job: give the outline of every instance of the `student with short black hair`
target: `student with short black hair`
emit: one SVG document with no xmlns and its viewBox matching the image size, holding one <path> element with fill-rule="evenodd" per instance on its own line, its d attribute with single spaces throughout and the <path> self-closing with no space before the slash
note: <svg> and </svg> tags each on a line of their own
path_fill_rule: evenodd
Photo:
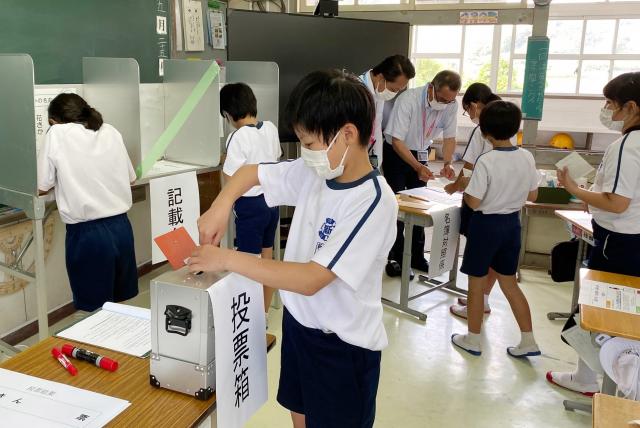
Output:
<svg viewBox="0 0 640 428">
<path fill-rule="evenodd" d="M 491 142 L 493 149 L 478 158 L 464 196 L 465 203 L 474 211 L 469 221 L 467 239 L 461 271 L 469 276 L 468 313 L 468 334 L 454 334 L 451 339 L 453 344 L 473 355 L 481 356 L 480 336 L 483 318 L 483 293 L 490 268 L 495 271 L 501 288 L 510 305 L 521 332 L 521 341 L 519 345 L 507 348 L 507 354 L 518 358 L 541 355 L 533 335 L 530 309 L 526 298 L 518 286 L 516 276 L 521 241 L 519 213 L 526 201 L 536 199 L 539 179 L 532 154 L 513 145 L 510 140 L 519 130 L 521 119 L 521 111 L 515 104 L 503 101 L 494 101 L 485 106 L 480 115 L 480 129 L 484 137 Z"/>
<path fill-rule="evenodd" d="M 336 70 L 310 73 L 293 89 L 286 111 L 286 119 L 300 139 L 302 158 L 291 162 L 243 166 L 231 179 L 199 222 L 201 245 L 190 258 L 190 271 L 232 271 L 281 290 L 284 307 L 281 367 L 278 401 L 292 413 L 293 427 L 354 428 L 373 427 L 380 368 L 381 351 L 388 343 L 382 319 L 383 310 L 381 302 L 382 274 L 387 254 L 394 240 L 398 206 L 394 194 L 379 173 L 370 164 L 367 151 L 375 110 L 372 96 L 364 84 L 355 76 Z M 296 207 L 283 261 L 261 259 L 217 247 L 225 231 L 232 204 L 245 192 L 259 183 L 262 187 L 266 201 L 271 206 L 286 205 Z"/>
<path fill-rule="evenodd" d="M 379 64 L 372 69 L 362 74 L 360 78 L 365 84 L 370 91 L 374 98 L 376 113 L 374 122 L 374 126 L 368 150 L 373 168 L 380 168 L 383 160 L 383 144 L 384 140 L 383 133 L 383 116 L 385 103 L 394 99 L 398 93 L 404 90 L 408 85 L 409 81 L 415 77 L 415 68 L 408 57 L 401 55 L 394 55 L 386 58 Z"/>
<path fill-rule="evenodd" d="M 559 182 L 572 194 L 587 204 L 592 217 L 594 244 L 587 260 L 588 268 L 597 270 L 640 277 L 640 72 L 621 74 L 609 82 L 603 89 L 606 102 L 600 113 L 600 121 L 606 127 L 623 135 L 608 146 L 596 174 L 593 185 L 590 190 L 580 188 L 570 176 L 567 169 L 558 171 Z M 597 375 L 580 357 L 574 372 L 547 372 L 547 378 L 550 382 L 570 390 L 589 396 L 599 391 Z M 575 327 L 574 313 L 569 318 L 563 330 Z"/>
<path fill-rule="evenodd" d="M 271 121 L 257 121 L 257 101 L 251 88 L 246 83 L 232 83 L 224 86 L 220 93 L 220 114 L 236 129 L 226 140 L 226 155 L 223 166 L 224 177 L 228 180 L 244 165 L 276 162 L 282 154 L 277 127 Z M 279 216 L 279 207 L 268 207 L 260 185 L 253 187 L 235 202 L 234 209 L 236 232 L 235 247 L 240 251 L 261 256 L 266 259 L 273 259 L 273 249 Z M 268 325 L 268 314 L 274 290 L 266 285 L 263 289 L 265 318 Z"/>
<path fill-rule="evenodd" d="M 481 113 L 484 107 L 494 101 L 502 100 L 499 96 L 493 93 L 490 87 L 482 83 L 477 82 L 470 85 L 466 90 L 462 99 L 463 113 L 468 115 L 473 123 L 477 125 L 472 131 L 469 140 L 462 157 L 464 165 L 456 181 L 445 186 L 445 190 L 450 194 L 460 191 L 463 193 L 469 181 L 469 176 L 478 158 L 483 154 L 492 150 L 493 146 L 482 134 L 479 126 Z M 496 281 L 496 275 L 493 270 L 489 269 L 484 296 L 484 313 L 488 315 L 491 311 L 489 303 L 489 295 Z M 453 315 L 467 319 L 467 298 L 458 298 L 458 304 L 450 305 L 450 311 Z M 461 210 L 461 234 L 466 236 L 468 223 L 473 211 L 463 200 Z M 513 145 L 517 145 L 517 139 L 514 135 L 510 140 Z"/>
<path fill-rule="evenodd" d="M 66 225 L 66 266 L 76 309 L 90 312 L 100 308 L 106 301 L 118 302 L 130 299 L 138 294 L 138 283 L 133 232 L 126 213 L 132 206 L 131 184 L 137 179 L 126 150 L 121 134 L 112 126 L 103 122 L 101 114 L 90 106 L 79 95 L 63 93 L 54 98 L 48 108 L 49 128 L 38 157 L 38 188 L 42 194 L 53 189 L 61 219 Z"/>
</svg>

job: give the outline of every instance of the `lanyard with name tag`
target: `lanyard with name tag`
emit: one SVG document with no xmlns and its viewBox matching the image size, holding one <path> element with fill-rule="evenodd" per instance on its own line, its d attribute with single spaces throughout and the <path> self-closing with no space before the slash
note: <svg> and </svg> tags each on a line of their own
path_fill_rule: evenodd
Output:
<svg viewBox="0 0 640 428">
<path fill-rule="evenodd" d="M 429 140 L 431 142 L 430 138 L 432 135 L 436 124 L 439 118 L 441 112 L 437 111 L 434 119 L 430 126 L 427 129 L 427 112 L 428 94 L 427 90 L 429 85 L 426 85 L 423 92 L 422 115 L 422 124 L 421 145 L 420 149 L 425 150 L 425 140 Z"/>
<path fill-rule="evenodd" d="M 421 150 L 417 151 L 417 160 L 422 163 L 423 162 L 428 162 L 429 158 L 429 150 Z"/>
</svg>

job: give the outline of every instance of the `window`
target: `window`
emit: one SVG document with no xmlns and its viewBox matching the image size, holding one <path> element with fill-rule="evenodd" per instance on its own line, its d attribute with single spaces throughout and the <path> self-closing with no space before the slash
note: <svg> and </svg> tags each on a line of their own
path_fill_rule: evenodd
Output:
<svg viewBox="0 0 640 428">
<path fill-rule="evenodd" d="M 418 26 L 413 29 L 412 57 L 416 64 L 417 75 L 412 85 L 419 86 L 427 82 L 440 70 L 451 69 L 460 73 L 463 80 L 463 88 L 478 81 L 488 84 L 499 93 L 517 93 L 523 90 L 527 42 L 532 30 L 531 25 L 473 26 Z M 566 19 L 549 21 L 548 34 L 551 40 L 547 74 L 547 94 L 599 95 L 607 81 L 622 73 L 640 70 L 640 19 Z M 493 46 L 499 46 L 501 51 L 494 55 Z M 492 42 L 499 39 L 499 45 Z"/>
</svg>

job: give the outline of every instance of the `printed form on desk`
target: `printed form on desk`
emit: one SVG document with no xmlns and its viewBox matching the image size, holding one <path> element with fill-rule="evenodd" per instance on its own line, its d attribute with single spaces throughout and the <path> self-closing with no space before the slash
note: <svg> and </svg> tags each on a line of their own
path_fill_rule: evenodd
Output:
<svg viewBox="0 0 640 428">
<path fill-rule="evenodd" d="M 439 204 L 451 206 L 460 206 L 463 197 L 462 193 L 455 193 L 450 195 L 442 188 L 436 186 L 432 187 L 420 187 L 412 189 L 408 189 L 398 193 L 418 198 L 416 199 L 432 202 Z"/>
<path fill-rule="evenodd" d="M 97 428 L 104 426 L 128 407 L 130 403 L 124 400 L 55 382 L 0 368 L 0 425 L 4 427 Z"/>
<path fill-rule="evenodd" d="M 55 335 L 58 337 L 76 341 L 91 345 L 113 350 L 140 358 L 145 357 L 151 350 L 150 310 L 133 306 L 107 302 L 102 309 Z"/>
<path fill-rule="evenodd" d="M 581 304 L 603 308 L 626 313 L 640 315 L 640 289 L 592 280 L 582 280 L 580 285 L 579 304 Z"/>
</svg>

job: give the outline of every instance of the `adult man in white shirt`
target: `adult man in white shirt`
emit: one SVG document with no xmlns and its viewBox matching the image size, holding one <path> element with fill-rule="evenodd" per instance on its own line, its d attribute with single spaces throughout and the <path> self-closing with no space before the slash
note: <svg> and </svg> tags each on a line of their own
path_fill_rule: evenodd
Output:
<svg viewBox="0 0 640 428">
<path fill-rule="evenodd" d="M 385 131 L 386 143 L 383 150 L 385 160 L 384 175 L 394 192 L 399 192 L 406 189 L 419 187 L 435 176 L 427 166 L 429 150 L 434 138 L 443 137 L 443 155 L 445 163 L 439 174 L 452 180 L 456 175 L 451 165 L 456 143 L 457 117 L 457 105 L 456 98 L 461 88 L 461 79 L 459 73 L 445 70 L 438 73 L 432 81 L 421 87 L 408 90 L 399 96 L 396 101 Z M 428 271 L 428 263 L 424 257 L 424 229 L 414 226 L 412 245 L 412 267 L 422 271 Z M 396 241 L 389 255 L 391 267 L 387 272 L 399 277 L 404 243 L 404 224 L 398 221 Z"/>
</svg>

